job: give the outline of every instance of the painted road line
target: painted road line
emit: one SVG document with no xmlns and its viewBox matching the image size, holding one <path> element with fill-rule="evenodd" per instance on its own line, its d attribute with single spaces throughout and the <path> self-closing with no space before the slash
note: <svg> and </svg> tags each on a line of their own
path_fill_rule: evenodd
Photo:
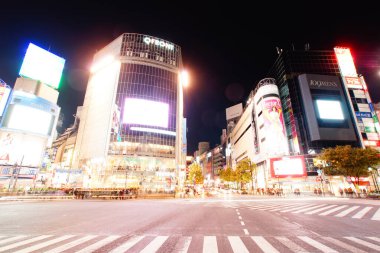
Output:
<svg viewBox="0 0 380 253">
<path fill-rule="evenodd" d="M 347 209 L 336 215 L 334 216 L 337 217 L 343 217 L 355 210 L 359 208 L 361 206 L 354 206 L 352 207 Z"/>
<path fill-rule="evenodd" d="M 319 208 L 320 207 L 326 206 L 326 204 L 321 204 L 323 205 L 319 205 L 303 209 L 301 209 L 297 211 L 293 211 L 292 213 L 299 213 L 308 211 Z"/>
<path fill-rule="evenodd" d="M 322 237 L 323 239 L 340 247 L 349 251 L 357 253 L 366 253 L 366 251 L 361 250 L 353 246 L 349 245 L 345 242 L 340 241 L 336 239 L 329 237 Z"/>
<path fill-rule="evenodd" d="M 4 251 L 16 248 L 27 244 L 35 242 L 41 240 L 51 237 L 53 236 L 51 235 L 44 235 L 40 236 L 29 239 L 14 243 L 10 244 L 6 246 L 0 247 L 0 251 Z"/>
<path fill-rule="evenodd" d="M 90 253 L 112 242 L 121 237 L 122 236 L 115 235 L 111 235 L 113 236 L 109 236 L 99 241 L 84 248 L 76 252 L 77 253 Z"/>
<path fill-rule="evenodd" d="M 317 213 L 321 211 L 325 211 L 324 210 L 332 208 L 338 206 L 336 205 L 328 205 L 330 206 L 320 208 L 312 211 L 307 212 L 304 214 L 313 214 Z"/>
<path fill-rule="evenodd" d="M 21 236 L 17 236 L 1 240 L 0 239 L 0 244 L 3 244 L 18 240 L 24 238 L 28 236 L 25 235 L 19 235 Z"/>
<path fill-rule="evenodd" d="M 241 220 L 241 225 L 244 226 L 245 226 L 245 223 L 242 221 Z"/>
<path fill-rule="evenodd" d="M 322 252 L 331 253 L 337 253 L 339 252 L 335 250 L 312 239 L 306 236 L 298 236 L 298 238 L 302 240 L 312 246 L 322 251 Z"/>
<path fill-rule="evenodd" d="M 371 220 L 380 220 L 380 207 L 372 217 Z"/>
<path fill-rule="evenodd" d="M 44 253 L 57 253 L 65 251 L 71 248 L 81 244 L 94 238 L 98 236 L 93 235 L 89 235 L 82 238 L 80 238 L 69 243 L 65 244 L 61 246 L 48 251 L 44 251 Z"/>
<path fill-rule="evenodd" d="M 178 253 L 187 253 L 192 239 L 192 237 L 184 237 L 182 245 L 178 251 Z"/>
<path fill-rule="evenodd" d="M 284 245 L 294 252 L 306 252 L 308 251 L 304 249 L 298 245 L 287 238 L 285 237 L 274 237 Z"/>
<path fill-rule="evenodd" d="M 126 251 L 132 247 L 144 238 L 146 236 L 134 236 L 126 242 L 122 244 L 116 248 L 111 251 L 110 253 L 122 253 Z"/>
<path fill-rule="evenodd" d="M 297 207 L 287 208 L 283 210 L 280 211 L 282 212 L 289 212 L 294 211 L 305 208 L 310 207 L 315 205 L 313 204 L 306 204 L 308 205 L 303 205 L 299 206 L 299 204 Z"/>
<path fill-rule="evenodd" d="M 41 243 L 35 245 L 15 252 L 13 253 L 27 253 L 39 250 L 43 248 L 51 245 L 68 239 L 74 237 L 74 235 L 64 235 L 66 236 L 61 236 L 55 239 L 51 240 Z"/>
<path fill-rule="evenodd" d="M 344 206 L 339 206 L 335 208 L 328 211 L 324 212 L 318 215 L 324 216 L 328 215 L 342 209 L 347 207 L 347 205 L 342 205 Z"/>
<path fill-rule="evenodd" d="M 264 253 L 279 253 L 268 241 L 263 238 L 265 237 L 259 236 L 251 236 L 251 238 L 260 248 Z"/>
<path fill-rule="evenodd" d="M 218 253 L 218 249 L 217 245 L 216 236 L 205 236 L 204 238 L 203 249 L 203 253 Z"/>
<path fill-rule="evenodd" d="M 380 242 L 380 239 L 376 237 L 366 237 L 377 242 Z"/>
<path fill-rule="evenodd" d="M 167 239 L 169 237 L 167 236 L 158 236 L 143 249 L 140 253 L 152 253 L 157 251 Z"/>
<path fill-rule="evenodd" d="M 249 253 L 248 249 L 246 247 L 240 238 L 241 237 L 235 236 L 228 236 L 228 239 L 230 243 L 232 249 L 234 253 Z"/>
<path fill-rule="evenodd" d="M 243 230 L 245 234 L 245 235 L 249 235 L 249 233 L 247 229 L 243 229 Z"/>
<path fill-rule="evenodd" d="M 372 209 L 372 207 L 366 207 L 364 208 L 356 214 L 353 216 L 351 217 L 357 219 L 361 219 L 366 213 Z"/>
<path fill-rule="evenodd" d="M 353 237 L 343 237 L 354 242 L 362 245 L 375 250 L 380 251 L 380 246 L 374 244 L 357 238 Z"/>
</svg>

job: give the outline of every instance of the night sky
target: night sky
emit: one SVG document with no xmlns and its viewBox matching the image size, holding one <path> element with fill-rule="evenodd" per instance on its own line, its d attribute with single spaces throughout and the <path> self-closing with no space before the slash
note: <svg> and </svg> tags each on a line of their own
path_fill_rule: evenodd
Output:
<svg viewBox="0 0 380 253">
<path fill-rule="evenodd" d="M 258 81 L 264 78 L 277 56 L 276 46 L 285 50 L 293 48 L 301 50 L 306 43 L 310 43 L 310 50 L 332 50 L 334 46 L 350 46 L 359 72 L 366 78 L 372 99 L 377 103 L 380 99 L 380 31 L 380 23 L 377 7 L 358 2 L 354 5 L 332 5 L 331 1 L 326 3 L 306 1 L 295 4 L 293 1 L 285 1 L 281 4 L 273 3 L 248 6 L 249 1 L 226 1 L 228 4 L 188 1 L 184 2 L 176 1 L 134 1 L 144 3 L 138 4 L 123 0 L 122 4 L 115 1 L 54 1 L 39 3 L 28 1 L 12 1 L 15 3 L 2 3 L 0 7 L 0 77 L 12 87 L 16 79 L 28 44 L 31 42 L 52 52 L 66 59 L 58 103 L 64 115 L 64 128 L 73 123 L 76 107 L 83 104 L 83 101 L 93 54 L 123 33 L 139 33 L 159 37 L 181 46 L 184 65 L 191 75 L 191 84 L 185 92 L 185 115 L 188 119 L 188 154 L 192 154 L 197 148 L 197 143 L 201 141 L 209 141 L 212 147 L 218 144 L 222 129 L 226 127 L 225 108 L 245 100 Z"/>
</svg>

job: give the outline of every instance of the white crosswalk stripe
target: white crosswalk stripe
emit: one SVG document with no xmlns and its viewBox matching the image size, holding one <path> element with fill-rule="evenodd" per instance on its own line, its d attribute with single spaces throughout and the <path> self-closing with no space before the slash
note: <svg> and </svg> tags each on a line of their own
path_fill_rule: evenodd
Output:
<svg viewBox="0 0 380 253">
<path fill-rule="evenodd" d="M 340 241 L 334 238 L 328 237 L 323 237 L 323 239 L 332 243 L 344 249 L 348 250 L 352 252 L 359 253 L 366 253 L 366 252 L 355 247 L 347 244 L 347 243 Z"/>
<path fill-rule="evenodd" d="M 90 253 L 112 242 L 116 240 L 122 236 L 118 236 L 114 235 L 113 236 L 109 236 L 99 241 L 98 241 L 94 244 L 92 244 L 76 252 L 77 253 Z"/>
<path fill-rule="evenodd" d="M 83 238 L 80 238 L 76 240 L 69 243 L 63 245 L 54 249 L 47 251 L 43 252 L 46 253 L 57 253 L 62 252 L 78 245 L 80 245 L 80 244 L 90 240 L 96 237 L 97 236 L 92 235 L 88 235 Z"/>
<path fill-rule="evenodd" d="M 364 208 L 356 214 L 353 216 L 351 217 L 357 219 L 361 219 L 364 215 L 372 209 L 372 207 L 366 207 Z"/>
<path fill-rule="evenodd" d="M 140 253 L 152 253 L 157 251 L 167 239 L 169 237 L 167 236 L 158 236 L 143 249 Z"/>
<path fill-rule="evenodd" d="M 322 251 L 322 252 L 335 253 L 339 252 L 317 241 L 306 236 L 298 236 L 298 238 L 299 238 L 305 242 L 318 249 Z"/>
<path fill-rule="evenodd" d="M 268 241 L 263 238 L 265 237 L 259 236 L 251 236 L 252 240 L 259 246 L 264 253 L 279 253 Z"/>
<path fill-rule="evenodd" d="M 248 249 L 246 247 L 242 241 L 240 237 L 236 236 L 228 236 L 228 239 L 231 245 L 232 249 L 234 253 L 249 253 Z"/>
<path fill-rule="evenodd" d="M 281 210 L 281 212 L 290 212 L 305 208 L 313 206 L 313 204 L 307 204 L 309 205 L 304 205 L 295 207 L 288 209 Z"/>
<path fill-rule="evenodd" d="M 296 211 L 291 212 L 293 213 L 299 213 L 308 211 L 319 208 L 327 205 L 325 204 L 320 204 L 322 205 L 318 205 L 303 209 L 298 210 Z"/>
<path fill-rule="evenodd" d="M 339 206 L 335 208 L 319 214 L 319 215 L 324 216 L 326 216 L 327 215 L 335 212 L 345 208 L 348 206 L 346 205 L 342 205 L 344 206 Z"/>
<path fill-rule="evenodd" d="M 14 241 L 27 237 L 26 235 L 20 235 L 18 236 L 9 238 L 1 240 L 0 241 L 0 245 L 3 244 L 4 244 Z"/>
<path fill-rule="evenodd" d="M 328 205 L 330 206 L 320 208 L 312 211 L 307 212 L 304 214 L 313 214 L 317 213 L 321 211 L 323 211 L 327 209 L 329 209 L 337 206 L 335 205 Z"/>
<path fill-rule="evenodd" d="M 300 246 L 288 239 L 289 238 L 283 237 L 274 237 L 287 247 L 294 252 L 308 252 Z"/>
<path fill-rule="evenodd" d="M 340 237 L 298 236 L 261 236 L 257 235 L 253 236 L 239 236 L 235 235 L 227 236 L 203 236 L 203 240 L 200 240 L 198 234 L 195 241 L 192 236 L 166 235 L 130 235 L 127 237 L 116 235 L 105 236 L 99 235 L 74 235 L 56 236 L 52 235 L 16 236 L 1 236 L 0 237 L 11 238 L 18 238 L 5 245 L 1 245 L 0 252 L 41 252 L 48 253 L 71 252 L 88 253 L 96 251 L 99 252 L 130 252 L 130 251 L 143 253 L 164 252 L 186 253 L 200 250 L 205 253 L 231 252 L 235 253 L 262 252 L 267 253 L 290 252 L 327 252 L 331 253 L 340 252 L 344 253 L 349 252 L 363 253 L 375 251 L 380 253 L 380 237 L 366 236 L 368 237 Z M 219 245 L 218 242 L 224 242 Z"/>
<path fill-rule="evenodd" d="M 338 217 L 343 217 L 355 210 L 359 208 L 361 206 L 354 206 L 341 212 L 338 214 L 334 216 Z"/>
<path fill-rule="evenodd" d="M 217 243 L 216 238 L 215 236 L 205 236 L 204 238 L 203 249 L 203 253 L 217 253 L 218 251 Z"/>
<path fill-rule="evenodd" d="M 375 250 L 380 251 L 380 246 L 374 244 L 357 238 L 353 237 L 345 237 L 345 238 L 354 242 L 362 245 Z"/>
<path fill-rule="evenodd" d="M 55 239 L 51 240 L 41 243 L 35 245 L 21 250 L 13 252 L 15 253 L 27 253 L 35 251 L 57 243 L 68 239 L 74 237 L 74 235 L 64 235 L 66 236 L 61 236 Z"/>
<path fill-rule="evenodd" d="M 137 236 L 133 237 L 126 242 L 122 244 L 118 247 L 112 250 L 110 253 L 122 253 L 126 251 L 132 247 L 144 238 L 146 236 Z"/>
<path fill-rule="evenodd" d="M 372 217 L 371 220 L 380 220 L 380 207 Z"/>
<path fill-rule="evenodd" d="M 41 236 L 40 236 L 26 240 L 19 242 L 15 243 L 2 247 L 0 247 L 0 251 L 4 251 L 16 248 L 20 246 L 21 246 L 37 241 L 51 237 L 51 235 L 43 235 Z"/>
</svg>

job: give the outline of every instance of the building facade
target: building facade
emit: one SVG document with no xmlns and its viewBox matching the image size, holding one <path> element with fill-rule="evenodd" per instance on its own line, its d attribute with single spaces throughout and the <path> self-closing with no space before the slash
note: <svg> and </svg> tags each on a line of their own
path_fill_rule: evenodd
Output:
<svg viewBox="0 0 380 253">
<path fill-rule="evenodd" d="M 155 191 L 164 191 L 173 190 L 175 186 L 179 168 L 185 166 L 183 142 L 185 143 L 183 136 L 183 96 L 179 76 L 182 65 L 181 50 L 179 46 L 167 41 L 147 35 L 125 33 L 95 54 L 92 69 L 87 88 L 82 113 L 74 155 L 74 168 L 84 169 L 84 187 L 139 187 L 144 190 Z"/>
</svg>

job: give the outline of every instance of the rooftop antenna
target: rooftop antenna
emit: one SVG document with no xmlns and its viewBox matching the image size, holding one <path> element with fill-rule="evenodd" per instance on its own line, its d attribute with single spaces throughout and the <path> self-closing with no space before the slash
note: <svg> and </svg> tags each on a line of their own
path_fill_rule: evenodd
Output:
<svg viewBox="0 0 380 253">
<path fill-rule="evenodd" d="M 305 51 L 309 51 L 310 49 L 310 45 L 311 44 L 307 43 L 305 45 Z"/>
</svg>

